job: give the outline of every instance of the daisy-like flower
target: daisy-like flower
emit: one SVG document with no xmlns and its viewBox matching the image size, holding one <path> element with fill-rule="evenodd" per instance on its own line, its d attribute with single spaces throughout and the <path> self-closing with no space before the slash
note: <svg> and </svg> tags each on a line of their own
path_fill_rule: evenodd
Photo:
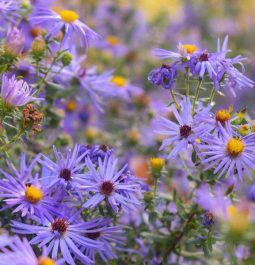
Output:
<svg viewBox="0 0 255 265">
<path fill-rule="evenodd" d="M 96 170 L 94 165 L 89 158 L 86 159 L 87 165 L 89 170 L 83 183 L 81 189 L 85 190 L 89 192 L 93 192 L 93 194 L 82 207 L 89 208 L 94 208 L 105 199 L 106 199 L 114 211 L 114 212 L 118 212 L 122 206 L 124 210 L 132 209 L 135 205 L 139 205 L 140 203 L 137 197 L 137 193 L 141 192 L 141 186 L 135 177 L 131 178 L 129 173 L 125 172 L 127 167 L 127 164 L 119 170 L 116 170 L 117 160 L 114 160 L 112 156 L 108 157 L 106 156 L 103 161 L 99 158 L 98 165 L 98 171 Z"/>
<path fill-rule="evenodd" d="M 175 78 L 177 75 L 177 70 L 175 66 L 173 65 L 163 65 L 161 66 L 163 67 L 152 70 L 149 74 L 148 79 L 152 84 L 159 86 L 161 85 L 162 87 L 166 89 L 170 89 L 172 88 L 174 84 Z"/>
<path fill-rule="evenodd" d="M 105 157 L 109 157 L 112 155 L 113 151 L 113 149 L 104 144 L 101 145 L 81 145 L 80 150 L 80 154 L 86 153 L 86 155 L 84 158 L 84 160 L 89 157 L 92 163 L 96 165 L 98 164 L 99 157 L 102 161 L 103 159 L 104 161 Z"/>
<path fill-rule="evenodd" d="M 130 83 L 125 77 L 118 75 L 113 75 L 110 81 L 111 81 L 112 86 L 111 88 L 110 95 L 113 97 L 117 97 L 121 99 L 123 99 L 127 101 L 130 101 L 131 97 L 140 95 L 143 92 L 141 88 Z"/>
<path fill-rule="evenodd" d="M 250 222 L 250 206 L 248 202 L 244 201 L 238 202 L 240 203 L 232 202 L 226 194 L 226 190 L 221 186 L 217 186 L 214 190 L 210 190 L 209 186 L 204 184 L 199 187 L 199 188 L 196 192 L 196 203 L 203 207 L 205 209 L 208 221 L 213 221 L 215 217 L 220 221 L 227 225 L 228 229 L 238 232 L 242 232 L 246 231 L 249 226 Z"/>
<path fill-rule="evenodd" d="M 69 84 L 75 80 L 75 81 L 80 83 L 81 93 L 85 92 L 85 96 L 89 98 L 97 108 L 98 110 L 103 111 L 102 107 L 104 104 L 104 97 L 110 97 L 115 86 L 111 82 L 113 72 L 112 70 L 106 71 L 102 73 L 98 73 L 97 67 L 95 66 L 89 68 L 85 68 L 84 63 L 87 56 L 78 56 L 75 52 L 74 54 L 71 63 L 67 66 L 59 74 L 59 70 L 62 66 L 53 67 L 53 72 L 57 73 L 57 76 L 55 76 L 55 80 L 59 83 L 64 85 Z"/>
<path fill-rule="evenodd" d="M 38 98 L 34 97 L 35 91 L 32 90 L 32 89 L 25 81 L 21 80 L 17 80 L 14 75 L 10 78 L 5 74 L 3 74 L 2 79 L 2 84 L 1 91 L 0 95 L 5 104 L 10 106 L 17 107 L 25 105 L 30 102 L 34 101 L 43 100 L 42 98 Z"/>
<path fill-rule="evenodd" d="M 245 172 L 251 179 L 252 177 L 250 170 L 251 169 L 255 170 L 255 164 L 254 166 L 255 156 L 255 141 L 254 134 L 249 134 L 245 136 L 241 136 L 236 134 L 231 128 L 230 123 L 225 124 L 225 129 L 219 122 L 220 135 L 210 135 L 210 137 L 205 137 L 204 143 L 200 144 L 199 148 L 203 158 L 202 159 L 201 163 L 205 166 L 205 170 L 210 169 L 214 169 L 214 174 L 218 174 L 218 178 L 222 177 L 225 174 L 226 179 L 227 178 L 237 175 L 241 181 Z"/>
<path fill-rule="evenodd" d="M 239 55 L 233 58 L 226 58 L 226 54 L 232 50 L 228 50 L 228 36 L 226 36 L 223 43 L 222 47 L 221 48 L 220 41 L 218 38 L 217 49 L 217 59 L 218 57 L 217 66 L 217 75 L 213 76 L 214 86 L 217 90 L 218 89 L 222 86 L 227 87 L 225 88 L 230 89 L 233 95 L 236 96 L 235 89 L 240 89 L 244 87 L 253 87 L 254 85 L 254 81 L 253 81 L 244 75 L 245 69 L 245 68 L 242 62 L 248 58 L 246 58 Z M 241 72 L 234 66 L 237 65 L 241 66 L 242 70 Z M 219 83 L 223 80 L 222 84 Z"/>
<path fill-rule="evenodd" d="M 75 11 L 69 10 L 57 10 L 56 12 L 50 9 L 45 8 L 41 7 L 31 14 L 30 20 L 32 24 L 41 26 L 49 30 L 46 36 L 50 39 L 54 38 L 63 28 L 64 34 L 63 38 L 62 43 L 64 47 L 68 47 L 70 50 L 73 46 L 74 40 L 76 38 L 81 46 L 86 50 L 88 47 L 91 41 L 99 38 L 99 35 L 82 22 L 79 19 L 79 15 Z"/>
<path fill-rule="evenodd" d="M 191 99 L 184 97 L 180 103 L 180 110 L 177 109 L 175 105 L 171 105 L 171 110 L 177 121 L 177 123 L 163 117 L 160 117 L 159 121 L 159 125 L 163 129 L 156 132 L 159 134 L 167 136 L 166 137 L 163 142 L 160 148 L 161 150 L 165 148 L 170 145 L 174 148 L 171 151 L 168 156 L 168 158 L 174 158 L 178 155 L 180 151 L 187 148 L 189 144 L 196 144 L 204 133 L 208 130 L 204 124 L 197 124 L 197 123 L 194 117 L 192 117 L 192 108 L 190 100 Z"/>
<path fill-rule="evenodd" d="M 47 187 L 42 186 L 38 179 L 38 175 L 35 175 L 35 177 L 27 176 L 21 179 L 14 176 L 0 169 L 0 173 L 5 177 L 0 180 L 0 197 L 6 205 L 5 204 L 4 209 L 9 208 L 14 208 L 13 213 L 20 212 L 22 217 L 27 216 L 33 217 L 36 216 L 42 219 L 45 219 L 45 217 L 49 216 L 49 213 L 55 213 L 54 204 L 51 199 Z"/>
<path fill-rule="evenodd" d="M 90 265 L 93 261 L 83 253 L 81 252 L 79 248 L 86 247 L 93 249 L 97 249 L 103 247 L 103 243 L 89 238 L 83 235 L 88 232 L 94 232 L 93 228 L 95 228 L 97 222 L 92 220 L 88 222 L 83 222 L 85 221 L 78 222 L 77 219 L 79 220 L 79 212 L 78 212 L 70 217 L 63 215 L 54 218 L 52 217 L 48 220 L 39 225 L 33 225 L 25 224 L 20 222 L 12 221 L 12 227 L 14 232 L 20 234 L 31 235 L 35 235 L 30 242 L 31 244 L 35 244 L 40 247 L 47 246 L 45 255 L 51 255 L 52 260 L 56 260 L 59 255 L 62 255 L 67 264 L 74 265 L 76 264 L 75 259 L 81 260 L 82 264 Z"/>
<path fill-rule="evenodd" d="M 179 44 L 177 47 L 177 52 L 175 52 L 163 49 L 157 48 L 153 49 L 153 54 L 158 57 L 162 59 L 170 58 L 183 59 L 188 59 L 189 61 L 191 54 L 192 54 L 198 50 L 198 48 L 196 45 L 192 44 L 185 44 L 179 43 Z"/>
<path fill-rule="evenodd" d="M 85 175 L 81 173 L 81 169 L 82 170 L 86 164 L 83 159 L 87 152 L 80 154 L 80 145 L 76 144 L 73 150 L 69 149 L 64 155 L 57 150 L 55 146 L 53 146 L 53 150 L 56 162 L 52 161 L 51 159 L 44 155 L 37 161 L 50 171 L 52 179 L 50 186 L 59 187 L 64 186 L 67 190 L 71 189 L 75 189 L 83 180 Z"/>
<path fill-rule="evenodd" d="M 203 123 L 207 126 L 208 130 L 208 132 L 218 134 L 222 132 L 219 128 L 219 123 L 223 126 L 225 126 L 225 123 L 230 122 L 230 124 L 237 119 L 238 119 L 238 115 L 233 115 L 233 109 L 231 105 L 228 109 L 220 109 L 215 112 L 211 112 L 212 106 L 211 107 L 210 105 L 197 112 L 196 118 L 197 122 L 202 123 Z"/>
<path fill-rule="evenodd" d="M 8 246 L 9 247 L 4 249 L 4 251 L 0 253 L 0 265 L 12 264 L 13 265 L 61 265 L 63 264 L 63 260 L 54 260 L 50 258 L 46 255 L 46 248 L 43 248 L 42 256 L 38 257 L 37 257 L 29 243 L 26 238 L 21 239 L 17 236 L 11 238 L 11 242 L 9 242 Z"/>
<path fill-rule="evenodd" d="M 103 248 L 97 250 L 86 247 L 81 248 L 82 252 L 84 252 L 88 257 L 94 261 L 95 261 L 96 253 L 98 253 L 103 261 L 107 262 L 108 260 L 117 259 L 117 254 L 116 256 L 115 250 L 118 250 L 119 247 L 124 245 L 124 240 L 123 231 L 122 231 L 120 226 L 111 226 L 111 220 L 109 219 L 98 219 L 98 221 L 93 229 L 94 232 L 86 232 L 85 236 L 91 239 L 99 241 L 99 242 L 103 243 Z"/>
</svg>

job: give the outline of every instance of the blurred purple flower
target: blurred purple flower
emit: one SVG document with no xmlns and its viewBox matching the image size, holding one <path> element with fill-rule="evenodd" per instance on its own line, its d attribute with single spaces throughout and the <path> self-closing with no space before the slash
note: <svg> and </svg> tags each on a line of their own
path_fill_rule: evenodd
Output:
<svg viewBox="0 0 255 265">
<path fill-rule="evenodd" d="M 91 41 L 99 38 L 99 35 L 89 28 L 89 27 L 79 20 L 79 15 L 75 11 L 67 10 L 61 10 L 57 12 L 46 8 L 41 7 L 36 10 L 31 14 L 30 19 L 31 23 L 35 25 L 39 25 L 48 29 L 48 32 L 46 36 L 50 39 L 54 38 L 63 28 L 64 30 L 64 36 L 62 42 L 64 48 L 72 49 L 74 44 L 75 37 L 78 41 L 80 46 L 86 50 L 88 47 Z"/>
<path fill-rule="evenodd" d="M 17 80 L 14 75 L 10 78 L 5 74 L 3 74 L 2 79 L 1 96 L 3 101 L 8 105 L 15 107 L 26 105 L 28 103 L 33 101 L 37 101 L 44 100 L 41 98 L 32 97 L 37 93 L 32 90 L 32 89 L 25 81 L 21 80 Z"/>
</svg>

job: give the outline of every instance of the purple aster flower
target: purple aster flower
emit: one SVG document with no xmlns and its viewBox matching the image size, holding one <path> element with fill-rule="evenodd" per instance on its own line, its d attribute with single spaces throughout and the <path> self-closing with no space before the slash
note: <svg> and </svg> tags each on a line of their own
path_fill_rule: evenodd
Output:
<svg viewBox="0 0 255 265">
<path fill-rule="evenodd" d="M 42 98 L 38 98 L 34 97 L 34 96 L 36 92 L 33 92 L 32 88 L 24 81 L 22 80 L 17 80 L 14 75 L 9 79 L 7 75 L 3 74 L 2 78 L 1 97 L 4 102 L 8 105 L 15 107 L 22 106 L 30 102 L 38 100 L 43 100 Z"/>
<path fill-rule="evenodd" d="M 253 87 L 255 82 L 244 75 L 245 69 L 242 62 L 247 59 L 239 55 L 233 58 L 226 58 L 226 54 L 232 50 L 228 50 L 228 36 L 226 36 L 223 43 L 222 48 L 218 38 L 217 49 L 217 53 L 214 54 L 214 58 L 216 61 L 216 69 L 215 67 L 216 74 L 213 75 L 212 78 L 214 82 L 214 87 L 218 90 L 221 86 L 225 87 L 231 91 L 234 96 L 236 96 L 235 90 L 240 89 L 244 87 Z M 237 65 L 241 66 L 242 70 L 241 72 L 234 66 Z"/>
<path fill-rule="evenodd" d="M 95 256 L 97 251 L 103 261 L 107 262 L 108 260 L 117 259 L 117 254 L 116 256 L 115 250 L 118 250 L 120 246 L 124 246 L 124 240 L 123 231 L 122 231 L 120 226 L 112 226 L 111 224 L 111 220 L 109 219 L 98 219 L 97 224 L 95 221 L 95 226 L 96 227 L 92 228 L 94 232 L 86 232 L 85 236 L 96 241 L 103 243 L 103 248 L 98 250 L 86 247 L 82 247 L 81 249 L 88 257 L 94 261 L 95 261 Z"/>
<path fill-rule="evenodd" d="M 141 186 L 135 177 L 131 177 L 129 173 L 125 172 L 127 167 L 127 164 L 119 170 L 116 170 L 117 160 L 114 160 L 112 156 L 110 157 L 106 157 L 103 161 L 99 158 L 98 165 L 98 171 L 96 170 L 94 165 L 89 158 L 86 160 L 89 171 L 83 183 L 81 188 L 86 191 L 93 192 L 93 194 L 82 207 L 89 208 L 94 208 L 105 199 L 110 205 L 115 213 L 119 211 L 121 206 L 125 210 L 133 209 L 134 205 L 139 205 L 140 203 L 137 197 L 137 193 L 141 192 Z"/>
<path fill-rule="evenodd" d="M 81 145 L 80 149 L 80 153 L 81 155 L 85 153 L 86 153 L 84 160 L 86 160 L 86 158 L 90 158 L 91 162 L 94 164 L 98 165 L 98 162 L 99 158 L 104 161 L 105 157 L 109 157 L 112 155 L 113 151 L 113 149 L 104 144 L 101 145 Z"/>
<path fill-rule="evenodd" d="M 218 134 L 222 133 L 219 127 L 219 123 L 224 127 L 226 122 L 230 122 L 230 124 L 237 119 L 238 119 L 238 115 L 233 116 L 231 107 L 228 109 L 220 109 L 215 112 L 216 113 L 211 112 L 212 106 L 210 105 L 197 112 L 196 119 L 198 123 L 202 123 L 206 125 L 208 129 L 208 132 Z"/>
<path fill-rule="evenodd" d="M 62 42 L 63 46 L 71 49 L 73 46 L 75 37 L 78 41 L 80 46 L 87 50 L 88 47 L 91 41 L 99 38 L 99 35 L 89 28 L 89 27 L 79 20 L 79 15 L 75 11 L 67 10 L 61 10 L 57 12 L 46 8 L 41 7 L 36 10 L 31 15 L 30 19 L 31 23 L 35 25 L 39 25 L 48 29 L 48 32 L 46 36 L 50 39 L 54 38 L 63 28 L 64 30 L 64 36 Z"/>
<path fill-rule="evenodd" d="M 44 248 L 42 253 L 40 257 L 37 257 L 32 248 L 30 244 L 27 240 L 26 238 L 20 239 L 19 237 L 15 236 L 11 238 L 11 242 L 9 242 L 8 246 L 9 247 L 4 249 L 4 251 L 0 253 L 0 265 L 12 264 L 13 265 L 42 265 L 46 264 L 53 265 L 61 265 L 63 264 L 63 260 L 54 260 L 46 256 L 46 248 Z"/>
<path fill-rule="evenodd" d="M 245 172 L 251 179 L 252 177 L 250 170 L 251 169 L 255 170 L 254 159 L 255 161 L 255 141 L 254 134 L 250 134 L 245 136 L 241 136 L 234 133 L 231 129 L 230 123 L 225 123 L 225 129 L 219 122 L 220 135 L 211 135 L 208 137 L 204 137 L 203 141 L 204 143 L 200 144 L 199 147 L 200 151 L 203 156 L 201 163 L 205 166 L 205 170 L 210 169 L 214 169 L 214 174 L 218 174 L 218 178 L 222 177 L 225 173 L 225 178 L 232 177 L 237 175 L 241 181 Z"/>
<path fill-rule="evenodd" d="M 86 56 L 77 57 L 79 55 L 74 54 L 71 64 L 63 69 L 60 74 L 59 72 L 61 66 L 53 67 L 53 72 L 58 73 L 55 78 L 57 82 L 66 86 L 67 83 L 71 85 L 71 82 L 75 80 L 79 82 L 81 87 L 81 95 L 80 97 L 84 101 L 83 96 L 89 97 L 89 98 L 99 111 L 103 111 L 102 107 L 104 104 L 104 97 L 109 97 L 112 95 L 113 85 L 111 82 L 113 72 L 112 70 L 106 71 L 102 73 L 98 73 L 96 66 L 88 68 L 84 68 L 84 63 Z M 85 95 L 82 94 L 84 91 Z"/>
<path fill-rule="evenodd" d="M 157 48 L 153 49 L 153 51 L 152 51 L 154 55 L 162 59 L 173 58 L 184 61 L 185 60 L 189 60 L 191 55 L 192 54 L 197 51 L 198 47 L 196 45 L 192 44 L 185 44 L 179 43 L 179 44 L 177 47 L 178 51 L 176 52 L 171 51 L 163 49 Z"/>
<path fill-rule="evenodd" d="M 204 52 L 196 52 L 191 59 L 196 60 L 195 65 L 193 60 L 194 67 L 190 67 L 192 68 L 190 70 L 193 75 L 198 76 L 202 79 L 204 78 L 205 74 L 208 74 L 211 79 L 217 74 L 215 69 L 217 64 L 217 58 L 214 53 L 209 53 L 206 51 L 202 51 Z"/>
<path fill-rule="evenodd" d="M 0 197 L 6 205 L 5 205 L 3 209 L 10 208 L 14 208 L 13 213 L 20 212 L 22 217 L 27 216 L 32 217 L 36 216 L 44 220 L 50 213 L 55 213 L 54 204 L 51 199 L 49 195 L 49 191 L 46 187 L 41 185 L 37 174 L 34 178 L 30 174 L 25 176 L 22 178 L 18 177 L 18 178 L 0 169 L 0 173 L 5 177 L 0 180 Z M 13 171 L 17 175 L 18 172 Z"/>
<path fill-rule="evenodd" d="M 21 31 L 15 27 L 13 27 L 8 30 L 6 38 L 5 49 L 7 52 L 8 53 L 12 55 L 17 56 L 22 52 L 24 46 L 25 40 L 25 38 Z"/>
<path fill-rule="evenodd" d="M 83 235 L 88 232 L 98 232 L 92 229 L 96 227 L 97 221 L 92 220 L 88 222 L 80 221 L 78 223 L 77 218 L 79 221 L 79 212 L 76 213 L 69 218 L 63 215 L 59 217 L 51 218 L 45 222 L 38 225 L 30 225 L 15 221 L 12 221 L 12 227 L 14 232 L 20 234 L 31 235 L 36 234 L 29 243 L 38 245 L 40 247 L 47 246 L 45 255 L 51 255 L 52 259 L 56 259 L 61 254 L 66 262 L 67 264 L 74 265 L 76 264 L 75 259 L 80 260 L 84 264 L 89 265 L 94 262 L 85 254 L 80 251 L 80 248 L 84 247 L 85 248 L 98 249 L 103 247 L 103 243 L 89 238 Z"/>
<path fill-rule="evenodd" d="M 177 123 L 163 117 L 160 117 L 159 121 L 159 125 L 165 129 L 163 129 L 156 132 L 162 135 L 166 135 L 167 137 L 163 142 L 160 148 L 161 150 L 170 145 L 173 147 L 172 151 L 169 153 L 168 158 L 175 158 L 179 153 L 183 149 L 187 149 L 189 144 L 196 144 L 196 139 L 201 137 L 207 130 L 206 126 L 202 124 L 197 124 L 196 119 L 192 115 L 192 108 L 191 103 L 189 98 L 184 97 L 180 104 L 180 110 L 178 110 L 174 104 L 170 108 L 174 115 L 177 121 Z"/>
<path fill-rule="evenodd" d="M 163 65 L 161 66 L 163 67 L 152 70 L 149 74 L 148 79 L 152 84 L 159 86 L 161 85 L 162 87 L 166 89 L 170 89 L 172 88 L 174 84 L 174 80 L 177 75 L 177 70 L 174 65 Z"/>
<path fill-rule="evenodd" d="M 76 144 L 73 150 L 69 149 L 64 155 L 57 150 L 55 146 L 53 146 L 53 150 L 56 162 L 52 161 L 51 159 L 44 155 L 38 161 L 51 172 L 51 177 L 53 178 L 51 182 L 51 187 L 55 187 L 59 189 L 59 187 L 63 187 L 69 190 L 76 189 L 83 180 L 85 175 L 81 171 L 86 164 L 83 159 L 86 153 L 80 154 L 80 145 Z"/>
<path fill-rule="evenodd" d="M 14 18 L 12 17 L 18 17 L 18 11 L 22 10 L 21 9 L 21 1 L 19 0 L 0 0 L 0 15 L 4 17 L 4 18 L 13 21 L 11 22 L 15 22 Z"/>
<path fill-rule="evenodd" d="M 197 204 L 203 207 L 209 216 L 209 213 L 213 219 L 214 215 L 216 217 L 222 217 L 225 219 L 227 216 L 227 210 L 231 203 L 230 199 L 225 195 L 225 189 L 221 186 L 216 186 L 214 190 L 211 191 L 208 185 L 206 184 L 202 184 L 197 190 L 195 199 Z M 207 217 L 206 221 L 208 221 L 208 215 Z"/>
</svg>

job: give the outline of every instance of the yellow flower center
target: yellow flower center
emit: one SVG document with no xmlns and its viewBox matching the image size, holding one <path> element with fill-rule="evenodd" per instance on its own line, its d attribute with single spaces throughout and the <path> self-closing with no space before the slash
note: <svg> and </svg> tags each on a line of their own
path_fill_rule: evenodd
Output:
<svg viewBox="0 0 255 265">
<path fill-rule="evenodd" d="M 34 186 L 27 186 L 25 192 L 25 197 L 27 201 L 34 204 L 39 202 L 43 197 L 43 192 L 38 188 Z"/>
<path fill-rule="evenodd" d="M 69 100 L 71 101 L 68 101 L 65 107 L 68 112 L 73 112 L 77 109 L 77 105 L 75 101 L 73 100 Z"/>
<path fill-rule="evenodd" d="M 47 257 L 40 257 L 38 260 L 38 264 L 36 265 L 56 265 L 56 262 L 53 260 Z"/>
<path fill-rule="evenodd" d="M 75 11 L 69 10 L 61 10 L 58 12 L 61 17 L 62 20 L 67 23 L 72 23 L 76 21 L 78 18 L 79 20 L 79 16 Z"/>
<path fill-rule="evenodd" d="M 165 163 L 165 160 L 160 158 L 151 158 L 150 161 L 150 163 L 152 170 L 159 171 L 161 171 Z"/>
<path fill-rule="evenodd" d="M 226 147 L 227 153 L 231 156 L 236 157 L 240 155 L 244 150 L 245 146 L 242 140 L 235 138 L 231 138 L 227 143 Z"/>
<path fill-rule="evenodd" d="M 115 85 L 119 87 L 124 87 L 127 83 L 127 81 L 124 77 L 120 76 L 113 76 L 111 82 Z"/>
<path fill-rule="evenodd" d="M 196 45 L 192 44 L 186 44 L 182 45 L 182 48 L 186 50 L 187 53 L 191 54 L 198 50 L 198 47 Z"/>
<path fill-rule="evenodd" d="M 231 116 L 231 112 L 230 114 L 229 110 L 223 109 L 216 112 L 216 121 L 223 123 L 229 120 L 230 120 Z"/>
<path fill-rule="evenodd" d="M 120 39 L 118 37 L 111 35 L 110 35 L 106 38 L 106 42 L 111 45 L 114 46 L 118 45 L 119 43 L 120 45 Z"/>
</svg>

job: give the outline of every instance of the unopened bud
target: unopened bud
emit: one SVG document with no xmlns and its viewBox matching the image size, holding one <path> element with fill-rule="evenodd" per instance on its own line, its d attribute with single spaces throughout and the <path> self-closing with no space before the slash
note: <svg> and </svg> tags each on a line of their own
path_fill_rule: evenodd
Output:
<svg viewBox="0 0 255 265">
<path fill-rule="evenodd" d="M 61 60 L 62 64 L 65 66 L 71 65 L 70 64 L 72 60 L 72 54 L 68 52 L 66 52 L 62 55 Z"/>
<path fill-rule="evenodd" d="M 46 43 L 42 36 L 39 36 L 35 38 L 32 44 L 31 51 L 34 57 L 38 58 L 42 57 L 45 51 L 46 47 Z"/>
</svg>

